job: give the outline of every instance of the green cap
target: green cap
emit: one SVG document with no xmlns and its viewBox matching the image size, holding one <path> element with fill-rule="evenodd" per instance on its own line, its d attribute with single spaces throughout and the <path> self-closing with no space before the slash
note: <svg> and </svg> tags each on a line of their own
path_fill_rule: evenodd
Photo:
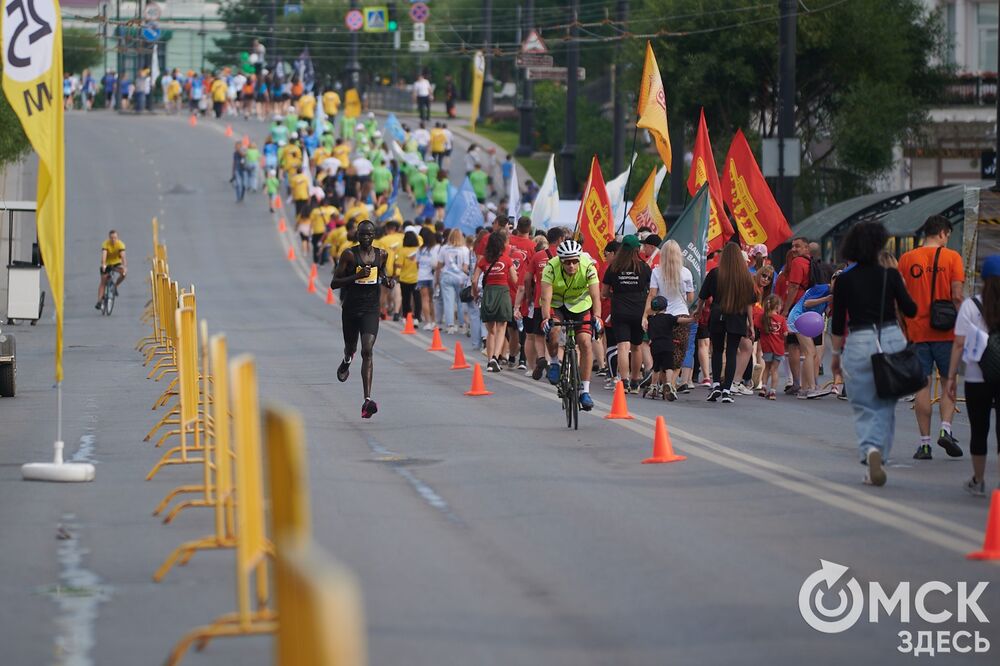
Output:
<svg viewBox="0 0 1000 666">
<path fill-rule="evenodd" d="M 621 242 L 622 246 L 629 249 L 638 249 L 641 244 L 637 236 L 633 234 L 625 235 Z"/>
</svg>

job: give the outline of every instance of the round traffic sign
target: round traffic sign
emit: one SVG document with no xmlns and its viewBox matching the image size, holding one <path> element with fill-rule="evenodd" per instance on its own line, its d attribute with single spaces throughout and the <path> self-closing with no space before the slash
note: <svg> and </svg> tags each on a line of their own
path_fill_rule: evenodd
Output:
<svg viewBox="0 0 1000 666">
<path fill-rule="evenodd" d="M 153 22 L 159 20 L 161 16 L 161 9 L 157 3 L 153 2 L 148 2 L 143 11 L 143 15 L 146 21 Z"/>
<path fill-rule="evenodd" d="M 416 23 L 424 23 L 429 19 L 430 11 L 428 5 L 424 2 L 416 2 L 411 5 L 411 8 L 409 14 L 410 18 Z"/>
<path fill-rule="evenodd" d="M 141 35 L 143 39 L 149 42 L 157 41 L 161 35 L 161 31 L 157 24 L 153 22 L 150 22 L 143 25 L 141 31 Z"/>
<path fill-rule="evenodd" d="M 356 9 L 348 12 L 345 17 L 345 24 L 348 29 L 353 32 L 361 30 L 364 24 L 364 18 L 361 11 Z"/>
</svg>

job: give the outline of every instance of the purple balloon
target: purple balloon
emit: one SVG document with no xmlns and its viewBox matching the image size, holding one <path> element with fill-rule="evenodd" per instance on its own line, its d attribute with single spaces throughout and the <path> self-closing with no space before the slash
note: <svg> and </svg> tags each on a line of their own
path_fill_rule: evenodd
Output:
<svg viewBox="0 0 1000 666">
<path fill-rule="evenodd" d="M 798 333 L 808 337 L 817 337 L 823 332 L 824 324 L 824 318 L 819 312 L 807 311 L 795 319 L 794 325 Z"/>
</svg>

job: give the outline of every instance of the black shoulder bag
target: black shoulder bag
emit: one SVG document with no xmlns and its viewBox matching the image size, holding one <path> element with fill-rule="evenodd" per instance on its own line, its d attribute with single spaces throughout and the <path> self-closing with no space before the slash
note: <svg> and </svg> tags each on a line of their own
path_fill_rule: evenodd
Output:
<svg viewBox="0 0 1000 666">
<path fill-rule="evenodd" d="M 948 299 L 944 300 L 935 299 L 936 292 L 935 290 L 938 273 L 938 263 L 943 247 L 939 247 L 934 256 L 932 272 L 930 315 L 930 325 L 932 329 L 940 331 L 949 331 L 954 328 L 957 318 L 957 310 L 952 300 Z"/>
<path fill-rule="evenodd" d="M 882 318 L 885 308 L 888 269 L 884 269 L 881 297 L 878 317 L 876 351 L 871 357 L 875 385 L 878 396 L 884 399 L 897 399 L 917 392 L 927 386 L 927 377 L 913 348 L 909 345 L 901 351 L 890 353 L 883 352 L 880 342 L 882 326 Z"/>
</svg>

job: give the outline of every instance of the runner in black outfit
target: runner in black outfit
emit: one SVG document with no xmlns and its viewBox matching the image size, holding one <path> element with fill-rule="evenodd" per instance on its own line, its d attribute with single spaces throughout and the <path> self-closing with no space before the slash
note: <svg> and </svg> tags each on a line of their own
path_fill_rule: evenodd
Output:
<svg viewBox="0 0 1000 666">
<path fill-rule="evenodd" d="M 347 249 L 341 256 L 330 285 L 334 289 L 341 288 L 343 334 L 345 343 L 344 359 L 337 370 L 337 379 L 343 383 L 349 377 L 349 367 L 356 351 L 359 335 L 361 340 L 362 374 L 364 401 L 362 408 L 362 418 L 369 418 L 377 412 L 377 404 L 371 398 L 373 370 L 373 349 L 378 332 L 380 315 L 379 311 L 380 283 L 392 290 L 395 280 L 386 276 L 387 253 L 383 250 L 372 246 L 375 236 L 375 225 L 366 219 L 357 226 L 357 238 L 359 245 Z"/>
</svg>

